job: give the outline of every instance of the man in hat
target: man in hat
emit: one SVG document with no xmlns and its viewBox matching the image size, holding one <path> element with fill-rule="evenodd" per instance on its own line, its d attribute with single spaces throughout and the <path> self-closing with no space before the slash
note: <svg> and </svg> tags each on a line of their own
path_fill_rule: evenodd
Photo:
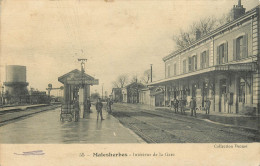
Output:
<svg viewBox="0 0 260 166">
<path fill-rule="evenodd" d="M 175 113 L 179 112 L 178 111 L 178 106 L 179 102 L 176 97 L 175 99 L 174 97 L 174 101 L 173 101 Z"/>
<path fill-rule="evenodd" d="M 196 117 L 196 101 L 194 97 L 192 97 L 191 100 L 190 104 L 191 110 L 191 116 L 193 116 L 193 112 Z"/>
<path fill-rule="evenodd" d="M 98 100 L 96 104 L 97 116 L 97 121 L 99 118 L 99 113 L 101 117 L 101 120 L 104 120 L 102 115 L 102 111 L 103 105 L 100 98 L 98 98 Z"/>
<path fill-rule="evenodd" d="M 110 98 L 108 98 L 107 103 L 107 109 L 108 113 L 112 113 L 112 105 L 113 103 Z"/>
<path fill-rule="evenodd" d="M 205 104 L 206 104 L 205 110 L 206 108 L 206 114 L 209 114 L 211 103 L 212 102 L 208 99 L 207 99 Z"/>
<path fill-rule="evenodd" d="M 184 108 L 186 104 L 186 100 L 182 98 L 179 100 L 178 108 L 179 106 L 181 114 L 185 114 L 185 109 Z"/>
</svg>

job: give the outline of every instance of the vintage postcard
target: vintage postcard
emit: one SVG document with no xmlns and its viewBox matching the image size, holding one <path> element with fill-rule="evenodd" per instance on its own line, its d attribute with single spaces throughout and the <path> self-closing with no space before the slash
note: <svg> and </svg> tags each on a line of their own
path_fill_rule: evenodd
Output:
<svg viewBox="0 0 260 166">
<path fill-rule="evenodd" d="M 243 165 L 260 166 L 260 15 L 260 5 L 258 0 L 82 0 L 0 0 L 0 166 L 27 165 L 62 165 L 66 166 L 119 165 L 168 165 Z"/>
</svg>

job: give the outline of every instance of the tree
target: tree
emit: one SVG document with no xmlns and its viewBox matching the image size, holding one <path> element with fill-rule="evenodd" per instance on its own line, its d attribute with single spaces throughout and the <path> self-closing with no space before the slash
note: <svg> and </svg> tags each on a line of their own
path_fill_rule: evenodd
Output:
<svg viewBox="0 0 260 166">
<path fill-rule="evenodd" d="M 219 20 L 218 18 L 218 26 L 221 26 L 227 23 L 232 21 L 231 16 L 231 12 L 230 12 L 223 14 L 220 18 Z"/>
<path fill-rule="evenodd" d="M 141 82 L 145 84 L 149 83 L 149 82 L 151 79 L 151 71 L 149 68 L 148 70 L 144 71 L 143 75 L 141 77 Z M 153 76 L 154 78 L 154 73 Z"/>
<path fill-rule="evenodd" d="M 123 75 L 119 75 L 117 79 L 117 80 L 112 82 L 114 88 L 122 88 L 127 84 L 128 80 L 128 75 L 126 74 L 121 74 Z"/>
<path fill-rule="evenodd" d="M 92 93 L 91 96 L 91 100 L 98 100 L 96 99 L 100 98 L 100 94 L 96 92 L 94 93 Z"/>
<path fill-rule="evenodd" d="M 120 86 L 118 82 L 117 81 L 113 81 L 112 84 L 113 84 L 113 88 L 119 88 Z"/>
<path fill-rule="evenodd" d="M 133 75 L 131 79 L 130 83 L 138 82 L 138 80 L 139 80 L 137 75 Z"/>
<path fill-rule="evenodd" d="M 210 16 L 203 18 L 196 22 L 193 22 L 189 27 L 187 31 L 185 31 L 182 29 L 181 28 L 178 34 L 173 36 L 173 39 L 176 44 L 178 49 L 181 49 L 189 45 L 196 40 L 196 32 L 198 32 L 199 31 L 201 36 L 203 36 L 207 34 L 212 31 L 218 27 L 223 25 L 231 21 L 231 13 L 226 13 L 228 14 L 224 14 L 220 19 L 216 19 L 214 16 Z"/>
</svg>

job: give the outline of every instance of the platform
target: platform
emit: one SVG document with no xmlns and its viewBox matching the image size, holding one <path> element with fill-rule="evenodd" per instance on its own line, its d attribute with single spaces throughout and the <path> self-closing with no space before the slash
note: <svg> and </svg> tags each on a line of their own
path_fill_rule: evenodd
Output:
<svg viewBox="0 0 260 166">
<path fill-rule="evenodd" d="M 82 144 L 80 143 L 89 144 L 120 143 L 145 143 L 142 139 L 130 130 L 121 125 L 119 121 L 104 110 L 103 113 L 105 120 L 101 121 L 96 119 L 97 114 L 95 109 L 93 109 L 93 113 L 88 114 L 87 119 L 80 119 L 79 122 L 61 122 L 59 118 L 60 114 L 60 108 L 40 113 L 28 118 L 12 123 L 0 127 L 1 143 L 10 143 L 14 144 L 18 143 L 29 144 L 35 143 L 42 144 L 60 144 Z"/>
</svg>

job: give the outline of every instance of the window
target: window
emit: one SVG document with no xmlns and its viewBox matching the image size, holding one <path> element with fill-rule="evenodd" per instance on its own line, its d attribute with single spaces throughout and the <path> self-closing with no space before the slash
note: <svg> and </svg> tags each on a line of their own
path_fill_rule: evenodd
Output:
<svg viewBox="0 0 260 166">
<path fill-rule="evenodd" d="M 189 64 L 189 71 L 192 71 L 192 58 L 190 57 L 188 58 Z"/>
<path fill-rule="evenodd" d="M 217 64 L 223 64 L 228 62 L 228 43 L 226 43 L 228 42 L 224 43 L 218 46 L 217 49 Z"/>
<path fill-rule="evenodd" d="M 240 78 L 239 85 L 239 102 L 244 103 L 245 103 L 245 83 L 244 79 Z"/>
<path fill-rule="evenodd" d="M 193 71 L 197 70 L 197 56 L 195 55 L 191 57 L 189 57 L 189 71 Z"/>
<path fill-rule="evenodd" d="M 243 37 L 240 37 L 238 38 L 236 43 L 237 47 L 236 52 L 237 50 L 236 57 L 237 55 L 236 59 L 239 59 L 244 56 L 242 55 L 243 53 L 243 49 L 242 51 L 243 47 Z"/>
<path fill-rule="evenodd" d="M 192 63 L 193 61 L 193 71 L 197 70 L 197 56 L 195 55 L 191 58 L 193 58 Z"/>
<path fill-rule="evenodd" d="M 202 52 L 200 56 L 200 68 L 203 69 L 209 66 L 209 51 L 208 50 L 203 52 Z"/>
<path fill-rule="evenodd" d="M 168 64 L 168 76 L 169 78 L 171 73 L 170 72 L 170 64 Z"/>
<path fill-rule="evenodd" d="M 174 75 L 178 74 L 177 73 L 176 69 L 177 70 L 176 62 L 174 65 Z"/>
<path fill-rule="evenodd" d="M 183 73 L 186 73 L 186 60 L 183 60 Z"/>
<path fill-rule="evenodd" d="M 243 59 L 241 58 L 246 58 L 248 56 L 247 43 L 247 35 L 244 35 L 239 37 L 235 39 L 234 40 L 233 44 L 234 48 L 233 49 L 234 55 L 233 59 L 236 60 Z"/>
</svg>

